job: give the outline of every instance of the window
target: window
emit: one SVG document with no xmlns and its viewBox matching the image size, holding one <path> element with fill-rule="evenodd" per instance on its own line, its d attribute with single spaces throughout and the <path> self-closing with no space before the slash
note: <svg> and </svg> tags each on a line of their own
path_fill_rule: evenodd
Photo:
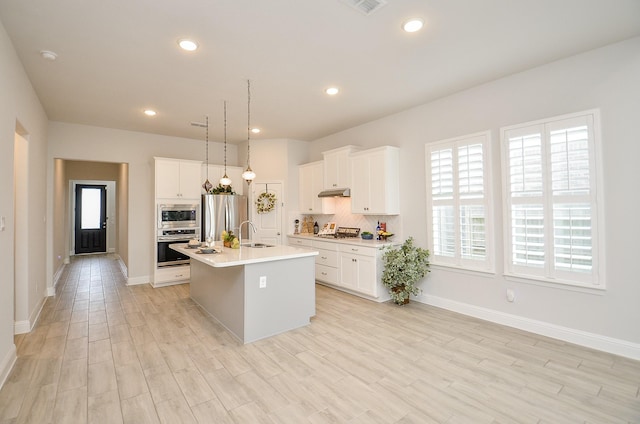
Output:
<svg viewBox="0 0 640 424">
<path fill-rule="evenodd" d="M 476 270 L 493 271 L 492 254 L 490 191 L 491 185 L 489 176 L 491 171 L 489 147 L 490 133 L 487 132 L 446 140 L 426 145 L 427 193 L 427 202 L 429 233 L 429 242 L 432 263 Z"/>
<path fill-rule="evenodd" d="M 597 202 L 596 153 L 598 110 L 574 115 L 552 118 L 543 121 L 502 128 L 502 141 L 505 211 L 505 259 L 507 273 L 516 276 L 531 277 L 545 281 L 592 286 L 599 285 L 598 275 Z"/>
</svg>

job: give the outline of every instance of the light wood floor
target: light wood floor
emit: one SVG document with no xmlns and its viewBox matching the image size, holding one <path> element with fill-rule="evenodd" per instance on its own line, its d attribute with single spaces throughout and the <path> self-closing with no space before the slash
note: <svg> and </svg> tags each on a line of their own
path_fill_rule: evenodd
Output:
<svg viewBox="0 0 640 424">
<path fill-rule="evenodd" d="M 251 423 L 617 423 L 640 422 L 640 362 L 634 361 L 556 341 L 416 303 L 401 307 L 370 302 L 321 286 L 317 286 L 317 315 L 309 326 L 242 347 L 190 300 L 188 284 L 153 290 L 149 285 L 128 287 L 113 256 L 77 257 L 66 269 L 56 296 L 48 299 L 34 332 L 16 337 L 19 359 L 0 393 L 0 423 Z"/>
</svg>

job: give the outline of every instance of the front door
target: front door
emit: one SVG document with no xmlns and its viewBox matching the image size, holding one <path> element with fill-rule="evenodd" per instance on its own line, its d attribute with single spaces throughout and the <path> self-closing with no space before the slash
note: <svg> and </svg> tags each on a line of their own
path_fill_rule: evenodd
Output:
<svg viewBox="0 0 640 424">
<path fill-rule="evenodd" d="M 76 187 L 75 220 L 75 253 L 77 254 L 106 252 L 106 185 L 92 185 L 78 184 Z"/>
<path fill-rule="evenodd" d="M 284 204 L 282 182 L 264 183 L 255 182 L 251 185 L 252 193 L 249 208 L 251 212 L 252 221 L 255 225 L 257 230 L 256 234 L 249 234 L 249 237 L 257 241 L 270 244 L 282 244 L 283 240 L 282 235 L 282 210 Z"/>
</svg>

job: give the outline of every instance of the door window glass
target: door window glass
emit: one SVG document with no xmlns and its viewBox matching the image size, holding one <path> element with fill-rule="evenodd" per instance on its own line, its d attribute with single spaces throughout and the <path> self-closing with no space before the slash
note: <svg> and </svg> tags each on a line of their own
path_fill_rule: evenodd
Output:
<svg viewBox="0 0 640 424">
<path fill-rule="evenodd" d="M 100 216 L 101 206 L 101 190 L 98 188 L 82 188 L 81 221 L 81 229 L 97 229 L 101 228 Z"/>
</svg>

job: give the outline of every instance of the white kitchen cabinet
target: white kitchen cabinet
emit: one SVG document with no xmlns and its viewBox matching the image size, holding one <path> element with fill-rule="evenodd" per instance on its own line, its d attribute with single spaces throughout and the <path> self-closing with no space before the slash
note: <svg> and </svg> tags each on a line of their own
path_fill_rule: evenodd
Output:
<svg viewBox="0 0 640 424">
<path fill-rule="evenodd" d="M 377 249 L 357 247 L 353 246 L 340 246 L 340 266 L 339 264 L 340 274 L 339 285 L 347 289 L 368 295 L 374 297 L 378 297 L 379 293 L 379 266 L 377 266 Z"/>
<path fill-rule="evenodd" d="M 360 240 L 336 239 L 326 239 L 314 237 L 295 235 L 290 235 L 287 242 L 292 246 L 301 247 L 315 250 L 320 253 L 315 258 L 315 276 L 317 282 L 377 302 L 383 302 L 390 299 L 388 291 L 382 283 L 381 278 L 383 269 L 382 258 L 384 252 L 381 247 L 389 244 L 373 241 L 369 242 Z"/>
<path fill-rule="evenodd" d="M 299 202 L 300 212 L 304 214 L 333 214 L 335 211 L 335 202 L 333 198 L 319 198 L 318 195 L 324 189 L 323 168 L 323 161 L 318 161 L 299 166 Z"/>
<path fill-rule="evenodd" d="M 233 166 L 227 166 L 227 175 L 232 181 L 231 185 L 236 194 L 243 195 L 245 183 L 242 177 L 243 170 L 241 167 Z M 208 167 L 209 172 L 208 177 L 209 180 L 214 187 L 218 187 L 220 179 L 224 176 L 224 165 L 213 164 L 209 164 Z M 207 165 L 203 163 L 201 174 L 201 186 L 207 178 Z M 204 194 L 204 189 L 202 189 L 202 194 Z"/>
<path fill-rule="evenodd" d="M 349 188 L 351 187 L 351 178 L 350 157 L 351 153 L 356 151 L 358 147 L 349 145 L 336 149 L 324 152 L 323 151 L 324 179 L 324 189 Z"/>
<path fill-rule="evenodd" d="M 338 260 L 338 246 L 334 243 L 325 241 L 313 240 L 312 247 L 320 253 L 315 258 L 315 279 L 319 281 L 331 284 L 338 284 L 339 280 L 338 270 L 339 265 Z"/>
<path fill-rule="evenodd" d="M 305 239 L 293 237 L 288 237 L 288 243 L 290 246 L 306 248 L 312 249 L 313 242 L 311 238 L 307 238 Z"/>
<path fill-rule="evenodd" d="M 190 279 L 190 267 L 188 264 L 183 266 L 171 266 L 163 268 L 156 268 L 154 274 L 154 280 L 152 284 L 154 288 L 162 287 L 170 285 L 180 284 L 186 282 Z"/>
<path fill-rule="evenodd" d="M 202 181 L 200 181 L 201 175 L 201 162 L 166 158 L 155 158 L 155 181 L 156 199 L 173 199 L 182 201 L 188 199 L 200 199 Z"/>
<path fill-rule="evenodd" d="M 351 174 L 351 205 L 352 213 L 358 214 L 381 215 L 399 215 L 399 148 L 391 146 L 382 147 L 350 154 Z"/>
</svg>

